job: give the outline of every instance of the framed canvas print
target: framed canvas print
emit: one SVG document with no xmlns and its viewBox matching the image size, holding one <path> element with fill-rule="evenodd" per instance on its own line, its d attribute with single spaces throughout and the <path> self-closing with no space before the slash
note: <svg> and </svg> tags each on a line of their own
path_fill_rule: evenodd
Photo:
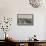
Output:
<svg viewBox="0 0 46 46">
<path fill-rule="evenodd" d="M 33 14 L 17 14 L 17 24 L 20 25 L 33 25 Z"/>
</svg>

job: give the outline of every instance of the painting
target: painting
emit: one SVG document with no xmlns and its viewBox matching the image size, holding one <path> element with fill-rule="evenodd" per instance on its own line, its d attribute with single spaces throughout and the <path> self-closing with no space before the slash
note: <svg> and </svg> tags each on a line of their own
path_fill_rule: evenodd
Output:
<svg viewBox="0 0 46 46">
<path fill-rule="evenodd" d="M 17 14 L 17 24 L 20 25 L 33 25 L 33 14 Z"/>
</svg>

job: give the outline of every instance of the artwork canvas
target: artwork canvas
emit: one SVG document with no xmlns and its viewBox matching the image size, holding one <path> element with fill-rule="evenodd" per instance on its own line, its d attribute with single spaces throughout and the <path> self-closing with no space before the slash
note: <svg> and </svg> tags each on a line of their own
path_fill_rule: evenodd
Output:
<svg viewBox="0 0 46 46">
<path fill-rule="evenodd" d="M 17 14 L 17 24 L 20 25 L 33 25 L 33 14 Z"/>
</svg>

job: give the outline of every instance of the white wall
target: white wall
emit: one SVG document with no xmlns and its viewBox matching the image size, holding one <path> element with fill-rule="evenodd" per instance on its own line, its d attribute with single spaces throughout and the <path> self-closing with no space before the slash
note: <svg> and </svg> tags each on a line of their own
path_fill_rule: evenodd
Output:
<svg viewBox="0 0 46 46">
<path fill-rule="evenodd" d="M 35 8 L 31 7 L 28 0 L 0 0 L 0 17 L 6 16 L 7 18 L 7 16 L 10 17 L 14 18 L 13 19 L 12 26 L 9 32 L 9 33 L 13 35 L 14 38 L 15 36 L 17 40 L 26 40 L 30 37 L 31 37 L 35 34 L 36 34 L 38 39 L 41 40 L 42 40 L 46 39 L 45 36 L 46 36 L 45 33 L 46 35 L 45 31 L 45 29 L 46 31 L 45 26 L 46 28 L 45 23 L 46 25 L 45 20 L 46 22 L 45 17 L 46 13 L 44 12 L 46 12 L 46 8 L 41 8 L 43 7 L 37 8 Z M 18 26 L 17 23 L 17 15 L 18 13 L 25 14 L 34 14 L 34 25 L 32 26 Z M 0 35 L 3 35 L 1 33 L 3 32 L 1 31 L 0 30 Z M 0 40 L 1 39 L 4 37 L 0 36 Z M 2 18 L 0 18 L 0 19 L 1 19 Z"/>
</svg>

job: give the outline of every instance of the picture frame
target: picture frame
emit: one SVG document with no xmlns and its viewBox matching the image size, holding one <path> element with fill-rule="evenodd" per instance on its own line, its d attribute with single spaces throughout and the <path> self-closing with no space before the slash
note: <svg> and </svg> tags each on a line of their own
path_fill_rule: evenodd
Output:
<svg viewBox="0 0 46 46">
<path fill-rule="evenodd" d="M 33 14 L 17 14 L 17 25 L 33 25 Z"/>
</svg>

